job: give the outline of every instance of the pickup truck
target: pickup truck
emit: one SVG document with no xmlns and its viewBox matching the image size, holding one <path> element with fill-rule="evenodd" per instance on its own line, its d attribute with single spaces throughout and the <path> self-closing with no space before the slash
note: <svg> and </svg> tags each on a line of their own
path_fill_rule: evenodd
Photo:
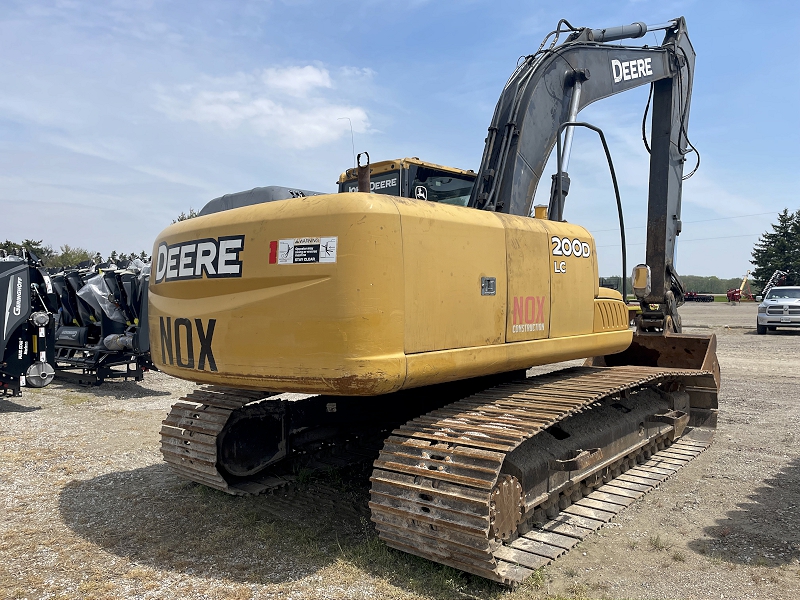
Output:
<svg viewBox="0 0 800 600">
<path fill-rule="evenodd" d="M 768 330 L 773 331 L 778 327 L 800 327 L 800 286 L 781 286 L 772 288 L 758 307 L 757 324 L 757 334 L 766 334 Z"/>
</svg>

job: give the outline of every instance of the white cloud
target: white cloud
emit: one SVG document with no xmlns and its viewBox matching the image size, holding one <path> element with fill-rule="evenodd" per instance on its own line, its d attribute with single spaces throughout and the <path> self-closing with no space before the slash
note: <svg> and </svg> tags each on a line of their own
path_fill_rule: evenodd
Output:
<svg viewBox="0 0 800 600">
<path fill-rule="evenodd" d="M 737 186 L 741 182 L 731 179 L 730 174 L 701 164 L 700 168 L 694 176 L 684 184 L 684 191 L 683 196 L 684 206 L 688 203 L 710 210 L 719 215 L 729 217 L 760 212 L 770 209 L 775 203 L 768 198 L 758 195 L 753 195 Z M 689 160 L 689 170 L 693 167 L 692 156 Z"/>
<path fill-rule="evenodd" d="M 302 67 L 268 68 L 256 74 L 239 73 L 231 77 L 219 78 L 206 77 L 199 83 L 168 88 L 161 86 L 157 88 L 159 101 L 157 108 L 175 120 L 214 125 L 226 129 L 247 129 L 256 135 L 268 137 L 279 146 L 296 149 L 312 148 L 329 143 L 349 132 L 349 123 L 340 117 L 349 117 L 355 131 L 363 133 L 370 129 L 369 117 L 363 107 L 353 105 L 338 96 L 334 79 L 328 70 L 319 66 L 307 65 Z M 371 71 L 344 69 L 340 75 L 350 82 L 356 75 L 362 79 L 371 77 Z"/>
<path fill-rule="evenodd" d="M 303 97 L 316 88 L 333 88 L 329 72 L 325 69 L 308 65 L 303 67 L 290 67 L 282 69 L 270 68 L 264 70 L 262 78 L 267 88 L 284 92 L 292 96 Z"/>
</svg>

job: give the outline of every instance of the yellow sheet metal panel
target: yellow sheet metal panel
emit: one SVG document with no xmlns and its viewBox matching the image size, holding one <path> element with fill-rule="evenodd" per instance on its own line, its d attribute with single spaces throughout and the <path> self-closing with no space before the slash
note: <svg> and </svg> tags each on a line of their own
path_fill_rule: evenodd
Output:
<svg viewBox="0 0 800 600">
<path fill-rule="evenodd" d="M 595 309 L 594 314 L 594 332 L 602 332 L 629 329 L 629 324 L 628 309 L 621 300 L 597 299 L 594 302 Z"/>
<path fill-rule="evenodd" d="M 568 359 L 619 352 L 630 344 L 631 333 L 618 322 L 622 301 L 599 299 L 593 241 L 581 227 L 382 195 L 352 193 L 301 198 L 250 206 L 184 221 L 167 228 L 155 243 L 156 264 L 150 287 L 150 324 L 153 360 L 167 373 L 195 381 L 268 390 L 355 395 L 378 395 L 400 389 L 529 367 Z M 519 298 L 516 318 L 527 325 L 544 322 L 544 327 L 514 328 L 514 298 Z M 494 294 L 482 294 L 482 280 L 493 277 Z M 560 241 L 562 254 L 554 256 L 554 236 Z M 570 243 L 571 256 L 564 253 L 565 244 Z M 551 337 L 547 340 L 548 309 Z"/>
<path fill-rule="evenodd" d="M 405 350 L 407 354 L 438 350 L 503 343 L 506 318 L 506 286 L 505 233 L 502 222 L 494 213 L 410 199 L 394 198 L 401 216 L 403 244 L 405 307 Z M 482 295 L 482 278 L 495 278 L 495 295 Z"/>
<path fill-rule="evenodd" d="M 409 388 L 479 376 L 597 355 L 621 352 L 630 345 L 634 333 L 630 330 L 624 330 L 552 339 L 535 340 L 494 345 L 481 348 L 466 348 L 411 355 L 407 356 L 408 374 L 404 387 Z"/>
<path fill-rule="evenodd" d="M 590 234 L 581 226 L 547 220 L 542 222 L 548 230 L 550 248 L 548 269 L 551 274 L 551 294 L 550 337 L 561 337 L 592 333 L 594 329 L 594 300 L 599 290 L 597 263 L 594 241 Z"/>
<path fill-rule="evenodd" d="M 599 287 L 597 297 L 602 298 L 613 299 L 622 301 L 623 300 L 621 292 L 608 288 L 603 287 Z"/>
<path fill-rule="evenodd" d="M 403 346 L 403 259 L 399 213 L 389 197 L 369 194 L 340 194 L 302 198 L 251 206 L 188 220 L 167 228 L 155 243 L 156 270 L 150 285 L 150 329 L 153 358 L 159 368 L 172 375 L 198 381 L 253 388 L 343 394 L 378 394 L 400 389 L 406 373 Z"/>
<path fill-rule="evenodd" d="M 547 338 L 549 333 L 551 292 L 551 270 L 547 268 L 550 254 L 550 237 L 543 221 L 534 219 L 502 214 L 497 214 L 505 226 L 508 281 L 506 328 L 506 341 L 511 342 Z"/>
</svg>

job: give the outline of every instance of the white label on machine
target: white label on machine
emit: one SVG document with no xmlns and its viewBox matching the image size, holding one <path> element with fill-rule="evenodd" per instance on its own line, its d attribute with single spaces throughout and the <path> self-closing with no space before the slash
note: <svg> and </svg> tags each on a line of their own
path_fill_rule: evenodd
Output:
<svg viewBox="0 0 800 600">
<path fill-rule="evenodd" d="M 277 262 L 279 264 L 301 264 L 324 263 L 336 263 L 338 238 L 334 237 L 310 237 L 279 240 Z"/>
</svg>

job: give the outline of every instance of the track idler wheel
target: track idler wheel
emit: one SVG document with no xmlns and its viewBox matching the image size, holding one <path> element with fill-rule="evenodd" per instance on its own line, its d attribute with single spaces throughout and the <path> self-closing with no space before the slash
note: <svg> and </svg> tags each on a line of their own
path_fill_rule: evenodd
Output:
<svg viewBox="0 0 800 600">
<path fill-rule="evenodd" d="M 508 475 L 501 475 L 490 496 L 490 538 L 501 540 L 506 540 L 516 533 L 518 526 L 521 522 L 525 511 L 525 504 L 521 485 L 515 477 Z"/>
</svg>

